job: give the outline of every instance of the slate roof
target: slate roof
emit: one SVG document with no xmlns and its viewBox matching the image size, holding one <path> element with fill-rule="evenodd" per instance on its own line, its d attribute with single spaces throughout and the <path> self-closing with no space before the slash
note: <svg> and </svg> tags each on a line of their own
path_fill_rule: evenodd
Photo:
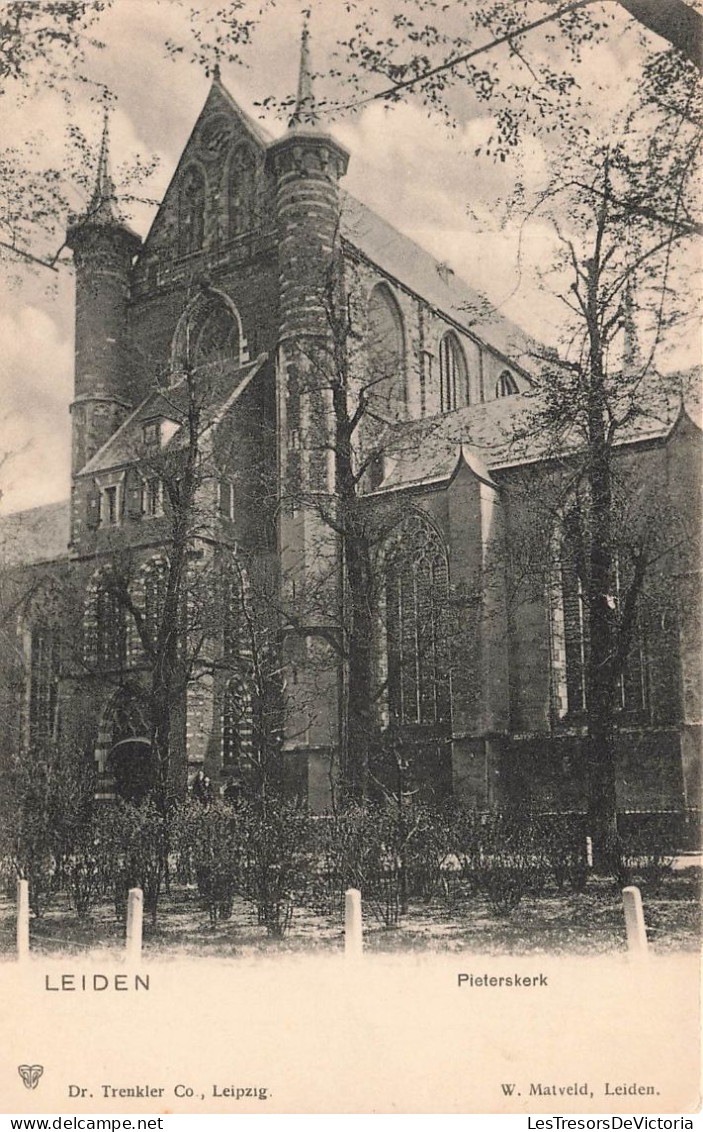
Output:
<svg viewBox="0 0 703 1132">
<path fill-rule="evenodd" d="M 180 425 L 164 447 L 176 448 L 183 441 L 182 426 L 187 414 L 188 395 L 185 380 L 180 383 L 162 391 L 154 390 L 123 423 L 107 442 L 81 469 L 80 474 L 93 474 L 134 462 L 143 448 L 143 427 L 145 423 L 156 418 L 170 420 Z M 215 424 L 218 418 L 241 394 L 265 362 L 267 355 L 262 354 L 252 362 L 234 370 L 225 370 L 219 377 L 210 402 L 203 410 L 203 424 Z"/>
<path fill-rule="evenodd" d="M 524 425 L 533 409 L 532 398 L 519 395 L 464 408 L 451 413 L 398 426 L 387 454 L 387 475 L 376 493 L 446 483 L 454 476 L 459 459 L 465 460 L 479 478 L 489 483 L 493 482 L 492 472 L 543 458 L 548 453 L 544 438 L 534 436 L 514 441 L 514 434 Z M 69 533 L 69 504 L 67 500 L 0 517 L 0 564 L 12 566 L 66 558 Z M 692 395 L 684 405 L 680 398 L 668 397 L 661 413 L 652 413 L 623 431 L 619 444 L 662 439 L 669 435 L 684 412 L 700 427 L 701 419 L 695 396 L 700 390 L 700 383 L 691 375 Z M 258 367 L 255 363 L 247 368 L 251 377 Z M 145 408 L 151 398 L 137 412 L 144 410 L 143 420 L 149 416 Z"/>
<path fill-rule="evenodd" d="M 0 565 L 8 566 L 25 565 L 67 557 L 69 536 L 69 500 L 58 502 L 0 516 Z"/>
<path fill-rule="evenodd" d="M 394 426 L 386 448 L 386 476 L 376 491 L 381 492 L 449 481 L 455 471 L 461 455 L 481 479 L 491 483 L 493 471 L 546 459 L 555 454 L 552 439 L 534 428 L 540 403 L 535 394 L 521 394 L 467 407 L 446 414 Z M 615 446 L 658 440 L 668 436 L 683 413 L 701 427 L 700 399 L 701 388 L 699 371 L 681 375 L 680 383 L 687 393 L 685 399 L 672 389 L 649 397 L 649 408 L 617 433 Z M 565 456 L 582 446 L 582 440 L 575 429 L 562 437 L 558 452 Z"/>
<path fill-rule="evenodd" d="M 493 309 L 484 296 L 452 272 L 447 270 L 428 252 L 349 194 L 345 193 L 342 198 L 341 219 L 341 235 L 348 243 L 388 274 L 392 276 L 439 311 L 446 314 L 474 337 L 528 371 L 534 364 L 529 357 L 529 352 L 536 344 L 525 331 Z"/>
</svg>

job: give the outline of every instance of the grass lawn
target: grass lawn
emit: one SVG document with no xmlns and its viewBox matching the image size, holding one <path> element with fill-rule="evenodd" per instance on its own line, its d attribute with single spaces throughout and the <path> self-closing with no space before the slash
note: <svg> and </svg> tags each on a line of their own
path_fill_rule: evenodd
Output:
<svg viewBox="0 0 703 1132">
<path fill-rule="evenodd" d="M 517 955 L 529 953 L 576 954 L 607 954 L 625 950 L 626 944 L 621 893 L 612 881 L 591 877 L 584 893 L 548 891 L 538 896 L 526 896 L 510 915 L 497 915 L 481 895 L 466 895 L 450 909 L 443 900 L 412 901 L 396 929 L 385 929 L 369 904 L 365 905 L 365 948 L 382 953 L 417 951 L 473 952 Z M 343 945 L 342 920 L 316 914 L 304 906 L 295 910 L 290 930 L 282 940 L 270 938 L 257 922 L 256 909 L 236 897 L 231 918 L 213 927 L 194 887 L 174 885 L 160 900 L 156 927 L 144 916 L 144 952 L 163 958 L 187 956 L 227 957 L 340 949 Z M 701 938 L 700 869 L 692 868 L 666 874 L 659 884 L 641 883 L 648 937 L 654 952 L 699 951 Z M 31 917 L 30 930 L 32 951 L 50 956 L 68 952 L 122 951 L 124 944 L 124 926 L 116 918 L 113 903 L 105 901 L 95 906 L 90 917 L 79 921 L 63 894 L 56 896 L 40 919 Z M 11 959 L 15 944 L 14 904 L 5 897 L 0 902 L 0 955 Z"/>
</svg>

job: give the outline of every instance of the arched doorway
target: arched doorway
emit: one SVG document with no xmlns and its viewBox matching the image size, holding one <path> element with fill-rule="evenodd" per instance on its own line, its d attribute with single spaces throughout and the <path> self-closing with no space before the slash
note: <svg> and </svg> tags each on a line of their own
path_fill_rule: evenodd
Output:
<svg viewBox="0 0 703 1132">
<path fill-rule="evenodd" d="M 139 803 L 146 797 L 152 784 L 151 747 L 148 739 L 141 737 L 123 739 L 112 747 L 108 757 L 108 768 L 114 779 L 115 785 L 115 793 L 126 801 Z"/>
<path fill-rule="evenodd" d="M 150 740 L 150 715 L 147 703 L 142 693 L 136 688 L 122 689 L 113 700 L 106 714 L 103 738 L 105 754 L 104 765 L 112 794 L 135 803 L 142 801 L 152 785 L 153 771 Z"/>
</svg>

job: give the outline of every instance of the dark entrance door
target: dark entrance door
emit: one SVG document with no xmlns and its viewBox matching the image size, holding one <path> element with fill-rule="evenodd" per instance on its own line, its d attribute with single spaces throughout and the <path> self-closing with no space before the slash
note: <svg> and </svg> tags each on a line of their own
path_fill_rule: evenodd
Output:
<svg viewBox="0 0 703 1132">
<path fill-rule="evenodd" d="M 151 784 L 151 747 L 146 739 L 134 737 L 123 740 L 114 745 L 108 757 L 108 769 L 114 778 L 116 793 L 126 801 L 137 803 L 141 802 L 148 792 Z"/>
</svg>

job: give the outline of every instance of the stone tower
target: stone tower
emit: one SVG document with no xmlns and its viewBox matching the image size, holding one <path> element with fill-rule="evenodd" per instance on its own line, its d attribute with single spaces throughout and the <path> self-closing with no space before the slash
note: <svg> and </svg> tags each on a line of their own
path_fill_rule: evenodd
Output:
<svg viewBox="0 0 703 1132">
<path fill-rule="evenodd" d="M 347 168 L 349 154 L 321 126 L 311 83 L 308 22 L 303 28 L 297 99 L 286 135 L 269 147 L 267 160 L 276 180 L 276 213 L 278 238 L 280 315 L 277 363 L 280 507 L 279 532 L 281 600 L 293 613 L 291 621 L 301 627 L 289 636 L 286 651 L 286 702 L 284 741 L 289 773 L 307 789 L 313 808 L 324 808 L 330 790 L 330 762 L 339 743 L 340 718 L 338 664 L 325 641 L 339 624 L 341 605 L 340 558 L 337 537 L 325 514 L 334 506 L 334 472 L 331 388 L 334 357 L 328 298 L 341 277 L 339 235 L 340 197 L 339 182 Z"/>
<path fill-rule="evenodd" d="M 101 145 L 95 189 L 86 212 L 70 219 L 66 242 L 73 252 L 76 276 L 74 399 L 71 406 L 72 422 L 72 474 L 76 473 L 115 432 L 132 406 L 127 383 L 126 351 L 127 347 L 127 312 L 131 266 L 134 257 L 141 247 L 141 240 L 117 215 L 108 159 L 108 125 L 106 116 Z"/>
</svg>

